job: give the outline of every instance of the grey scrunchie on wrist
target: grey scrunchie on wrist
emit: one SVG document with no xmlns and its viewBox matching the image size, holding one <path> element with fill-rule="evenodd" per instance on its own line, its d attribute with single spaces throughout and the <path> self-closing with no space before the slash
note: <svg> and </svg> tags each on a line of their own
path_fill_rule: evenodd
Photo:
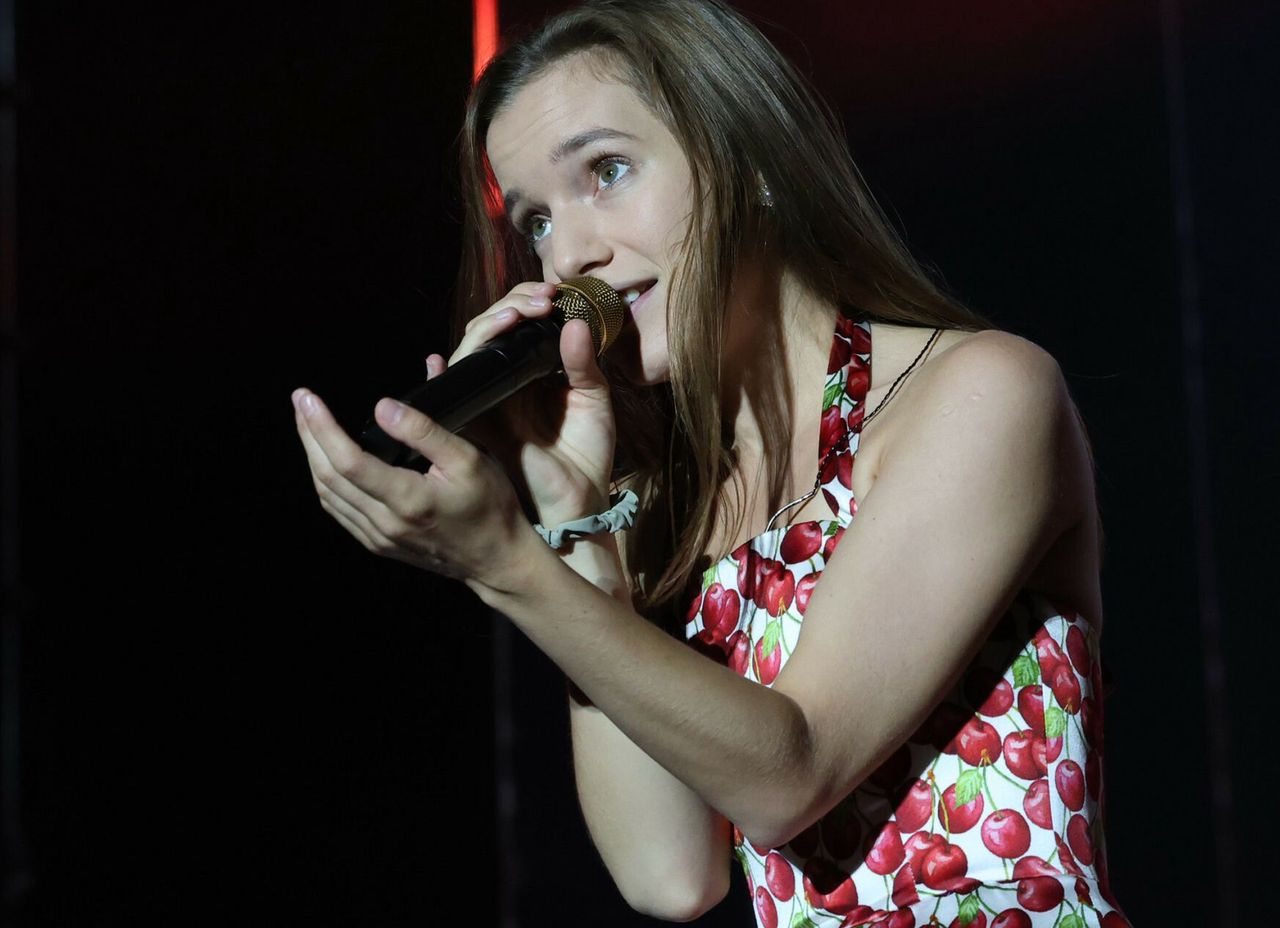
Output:
<svg viewBox="0 0 1280 928">
<path fill-rule="evenodd" d="M 557 550 L 566 546 L 569 541 L 605 531 L 614 533 L 633 524 L 639 498 L 634 491 L 628 489 L 622 493 L 611 509 L 601 513 L 564 523 L 553 529 L 548 529 L 539 523 L 533 527 L 550 547 Z"/>
</svg>

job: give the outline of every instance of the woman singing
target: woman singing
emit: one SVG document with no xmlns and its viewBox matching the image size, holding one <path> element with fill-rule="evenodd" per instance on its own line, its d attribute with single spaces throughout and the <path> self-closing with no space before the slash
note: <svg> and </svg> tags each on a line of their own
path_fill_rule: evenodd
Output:
<svg viewBox="0 0 1280 928">
<path fill-rule="evenodd" d="M 425 474 L 386 465 L 349 439 L 314 393 L 296 390 L 297 423 L 322 506 L 368 550 L 461 580 L 530 638 L 568 676 L 577 791 L 594 842 L 628 904 L 655 917 L 689 921 L 724 898 L 734 855 L 747 874 L 759 926 L 1126 926 L 1107 888 L 1101 818 L 1100 533 L 1089 443 L 1057 362 L 1036 344 L 996 328 L 934 285 L 889 227 L 862 182 L 834 118 L 757 29 L 717 0 L 598 0 L 557 16 L 492 61 L 468 101 L 462 153 L 467 210 L 460 299 L 465 328 L 450 364 L 524 319 L 547 315 L 556 282 L 587 274 L 608 283 L 627 303 L 626 328 L 598 367 L 586 323 L 567 322 L 559 339 L 565 377 L 516 395 L 461 438 L 390 398 L 375 407 L 382 429 L 433 463 Z M 447 365 L 431 354 L 429 377 Z"/>
</svg>

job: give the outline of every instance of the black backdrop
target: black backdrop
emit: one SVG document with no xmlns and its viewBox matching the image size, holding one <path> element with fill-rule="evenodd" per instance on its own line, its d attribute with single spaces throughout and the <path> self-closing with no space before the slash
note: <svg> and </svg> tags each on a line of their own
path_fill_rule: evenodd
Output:
<svg viewBox="0 0 1280 928">
<path fill-rule="evenodd" d="M 294 431 L 288 392 L 305 383 L 353 424 L 376 398 L 418 378 L 423 355 L 441 347 L 458 241 L 453 146 L 470 71 L 469 3 L 92 5 L 47 1 L 17 3 L 17 180 L 17 279 L 20 443 L 17 522 L 22 584 L 4 599 L 21 632 L 17 711 L 5 716 L 18 753 L 18 814 L 6 818 L 4 922 L 19 925 L 199 922 L 518 925 L 650 923 L 625 908 L 593 854 L 572 798 L 562 683 L 548 662 L 458 586 L 370 557 L 318 509 Z M 1260 479 L 1277 464 L 1272 385 L 1278 324 L 1268 287 L 1276 249 L 1275 10 L 1245 3 L 880 4 L 807 1 L 780 6 L 743 2 L 840 110 L 864 175 L 914 247 L 969 303 L 1058 356 L 1093 434 L 1107 537 L 1105 656 L 1118 685 L 1108 703 L 1109 844 L 1115 890 L 1139 928 L 1183 917 L 1219 925 L 1263 919 L 1261 882 L 1280 862 L 1268 829 L 1276 806 L 1261 770 L 1275 632 L 1258 576 L 1275 560 L 1275 505 Z M 750 924 L 746 893 L 740 885 L 702 925 Z M 1225 664 L 1207 671 L 1203 616 L 1218 617 Z M 535 17 L 549 4 L 505 2 L 504 25 Z"/>
</svg>

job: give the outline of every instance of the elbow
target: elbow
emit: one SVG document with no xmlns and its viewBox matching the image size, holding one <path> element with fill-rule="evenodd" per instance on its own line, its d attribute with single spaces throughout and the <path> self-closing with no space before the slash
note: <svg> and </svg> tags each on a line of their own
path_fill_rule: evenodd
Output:
<svg viewBox="0 0 1280 928">
<path fill-rule="evenodd" d="M 769 794 L 775 801 L 755 804 L 759 813 L 738 824 L 744 836 L 756 847 L 781 848 L 803 832 L 812 827 L 837 804 L 846 794 L 820 777 L 804 776 L 792 787 L 771 789 Z"/>
<path fill-rule="evenodd" d="M 790 794 L 798 801 L 785 804 L 775 802 L 760 810 L 760 814 L 747 821 L 740 823 L 739 827 L 745 839 L 757 848 L 781 848 L 820 819 L 826 810 L 815 802 L 807 801 L 812 797 L 807 794 L 801 795 L 798 789 Z"/>
<path fill-rule="evenodd" d="M 758 798 L 750 803 L 752 814 L 734 819 L 742 833 L 756 847 L 781 848 L 810 828 L 816 828 L 817 822 L 838 806 L 879 763 L 875 756 L 854 746 L 844 745 L 836 749 L 820 744 L 807 720 L 802 712 L 788 749 L 777 751 L 778 757 L 785 759 L 768 772 Z"/>
<path fill-rule="evenodd" d="M 753 814 L 737 820 L 738 828 L 755 847 L 780 848 L 812 826 L 837 803 L 842 796 L 835 792 L 827 777 L 823 776 L 808 759 L 813 756 L 809 753 L 804 764 L 773 780 L 767 788 L 768 801 L 756 801 L 751 804 Z"/>
<path fill-rule="evenodd" d="M 776 849 L 785 846 L 806 829 L 815 823 L 820 816 L 791 818 L 772 822 L 761 821 L 741 828 L 745 839 L 755 848 Z"/>
<path fill-rule="evenodd" d="M 730 875 L 727 867 L 722 867 L 702 881 L 667 881 L 660 885 L 651 885 L 631 893 L 623 892 L 624 898 L 630 907 L 641 914 L 661 920 L 676 922 L 688 922 L 696 920 L 722 901 L 727 894 L 730 884 Z"/>
</svg>

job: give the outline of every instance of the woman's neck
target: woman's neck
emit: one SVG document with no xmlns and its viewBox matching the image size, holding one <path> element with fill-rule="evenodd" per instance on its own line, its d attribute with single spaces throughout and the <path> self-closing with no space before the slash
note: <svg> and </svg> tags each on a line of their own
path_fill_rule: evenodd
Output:
<svg viewBox="0 0 1280 928">
<path fill-rule="evenodd" d="M 742 274 L 742 282 L 730 297 L 722 359 L 721 404 L 724 421 L 740 460 L 759 461 L 764 456 L 764 428 L 759 415 L 764 404 L 779 399 L 765 395 L 772 383 L 782 386 L 781 409 L 791 432 L 790 436 L 773 436 L 774 440 L 806 440 L 810 432 L 816 435 L 819 400 L 825 381 L 838 307 L 815 296 L 790 272 L 772 275 L 762 272 Z M 777 363 L 770 346 L 776 344 L 783 368 L 775 372 L 769 368 Z"/>
</svg>

